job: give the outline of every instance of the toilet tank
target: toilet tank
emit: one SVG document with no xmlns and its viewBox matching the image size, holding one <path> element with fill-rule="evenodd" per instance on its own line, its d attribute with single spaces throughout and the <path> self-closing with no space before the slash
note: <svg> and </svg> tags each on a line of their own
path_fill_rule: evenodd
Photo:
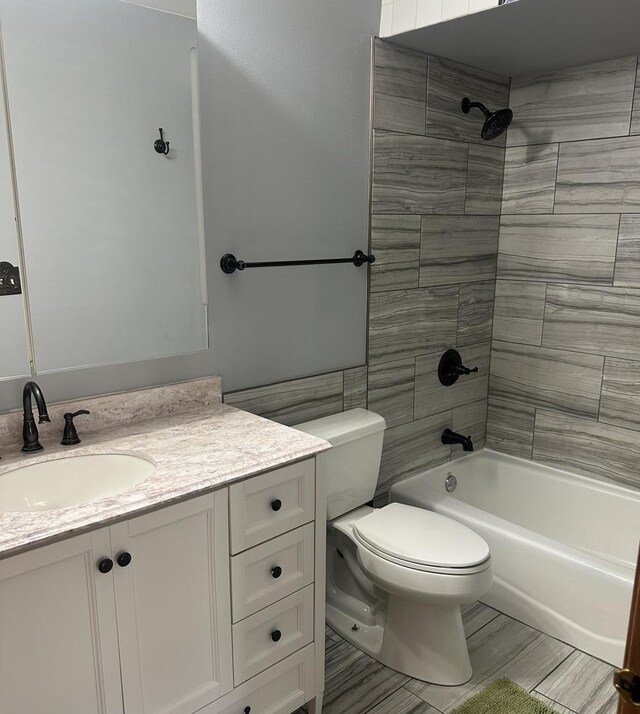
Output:
<svg viewBox="0 0 640 714">
<path fill-rule="evenodd" d="M 361 506 L 373 499 L 377 484 L 381 460 L 384 432 L 386 425 L 383 417 L 373 412 L 362 409 L 356 409 L 300 424 L 294 428 L 328 441 L 333 448 L 317 457 L 323 464 L 327 478 L 327 519 L 331 520 L 345 513 Z"/>
</svg>

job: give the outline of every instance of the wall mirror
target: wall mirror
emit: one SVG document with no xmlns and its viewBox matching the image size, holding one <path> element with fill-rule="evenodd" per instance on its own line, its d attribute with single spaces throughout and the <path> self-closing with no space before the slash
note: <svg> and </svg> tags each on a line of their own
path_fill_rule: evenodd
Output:
<svg viewBox="0 0 640 714">
<path fill-rule="evenodd" d="M 195 0 L 0 0 L 0 26 L 3 50 L 0 125 L 0 318 L 1 324 L 0 379 L 196 352 L 208 348 L 207 303 L 201 190 Z M 6 287 L 1 265 L 19 267 L 21 286 Z"/>
</svg>

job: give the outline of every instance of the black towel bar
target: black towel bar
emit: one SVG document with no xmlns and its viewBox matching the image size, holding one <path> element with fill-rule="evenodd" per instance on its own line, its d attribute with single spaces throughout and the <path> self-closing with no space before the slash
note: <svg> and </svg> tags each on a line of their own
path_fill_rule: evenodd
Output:
<svg viewBox="0 0 640 714">
<path fill-rule="evenodd" d="M 242 260 L 238 260 L 233 254 L 225 254 L 220 261 L 220 267 L 224 273 L 231 274 L 238 270 L 242 271 L 247 268 L 268 267 L 276 267 L 326 264 L 351 263 L 357 267 L 367 264 L 372 264 L 375 260 L 375 256 L 366 254 L 358 249 L 351 258 L 320 259 L 314 260 L 306 260 L 263 262 L 246 262 Z"/>
</svg>

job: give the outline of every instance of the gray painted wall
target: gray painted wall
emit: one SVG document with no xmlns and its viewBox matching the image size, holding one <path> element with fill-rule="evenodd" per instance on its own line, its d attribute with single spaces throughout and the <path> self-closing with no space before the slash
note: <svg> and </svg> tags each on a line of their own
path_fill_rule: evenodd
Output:
<svg viewBox="0 0 640 714">
<path fill-rule="evenodd" d="M 272 0 L 268 3 L 252 3 L 248 13 L 234 0 L 199 0 L 201 100 L 206 222 L 209 277 L 211 350 L 195 355 L 45 375 L 38 379 L 50 401 L 166 383 L 211 374 L 221 374 L 226 391 L 363 364 L 365 360 L 366 271 L 349 266 L 258 270 L 225 277 L 218 268 L 219 255 L 230 250 L 246 260 L 349 256 L 356 248 L 367 248 L 368 227 L 370 36 L 378 30 L 381 0 Z M 23 380 L 0 382 L 0 411 L 18 407 Z"/>
<path fill-rule="evenodd" d="M 350 265 L 253 270 L 231 276 L 221 274 L 219 257 L 228 251 L 250 261 L 349 256 L 358 248 L 366 250 L 368 235 L 369 108 L 370 38 L 380 20 L 377 0 L 321 1 L 277 0 L 251 4 L 251 13 L 239 15 L 237 0 L 202 2 L 199 9 L 201 73 L 203 90 L 202 109 L 206 124 L 203 139 L 203 157 L 212 320 L 212 340 L 216 371 L 222 375 L 225 391 L 359 365 L 365 361 L 366 270 Z"/>
</svg>

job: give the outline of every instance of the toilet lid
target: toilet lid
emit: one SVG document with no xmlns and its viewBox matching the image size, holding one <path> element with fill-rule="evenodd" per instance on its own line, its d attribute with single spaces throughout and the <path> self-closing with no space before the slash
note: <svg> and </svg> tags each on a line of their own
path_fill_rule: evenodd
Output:
<svg viewBox="0 0 640 714">
<path fill-rule="evenodd" d="M 489 547 L 482 537 L 463 524 L 445 516 L 417 507 L 396 503 L 392 503 L 355 522 L 353 526 L 355 534 L 365 545 L 369 544 L 382 554 L 416 565 L 446 568 L 469 568 L 484 562 L 490 557 Z"/>
</svg>

